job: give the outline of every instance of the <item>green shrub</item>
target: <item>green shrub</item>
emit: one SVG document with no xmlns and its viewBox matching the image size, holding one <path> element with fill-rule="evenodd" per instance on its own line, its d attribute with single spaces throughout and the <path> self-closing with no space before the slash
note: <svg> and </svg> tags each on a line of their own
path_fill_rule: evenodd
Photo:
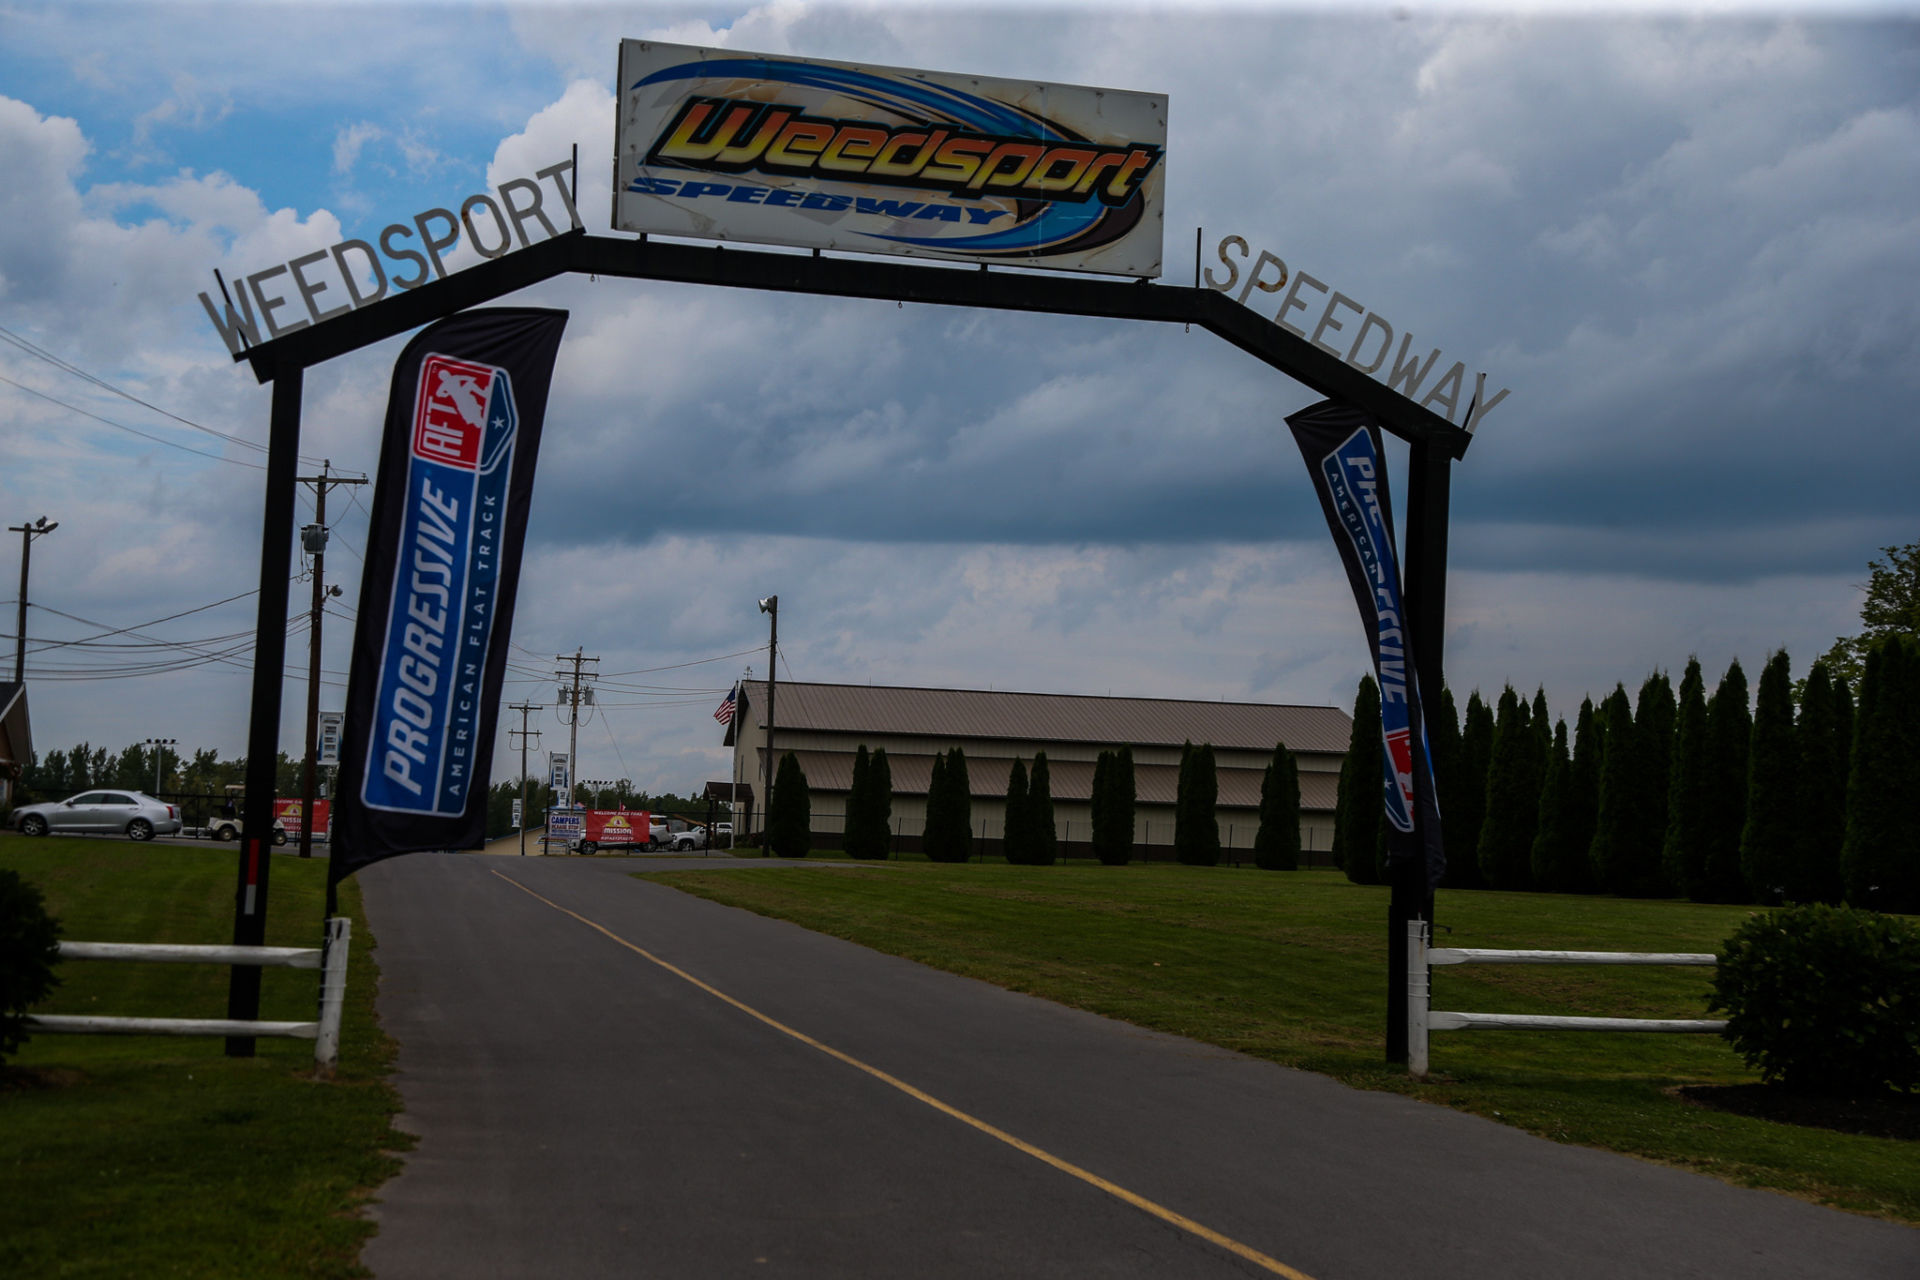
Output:
<svg viewBox="0 0 1920 1280">
<path fill-rule="evenodd" d="M 1869 1094 L 1891 1088 L 1909 1091 L 1920 1084 L 1920 926 L 1906 919 L 1817 903 L 1754 915 L 1723 944 L 1714 978 L 1711 1009 L 1728 1013 L 1727 1040 L 1768 1081 L 1802 1093 Z"/>
<path fill-rule="evenodd" d="M 13 1054 L 28 1039 L 25 1023 L 28 1008 L 47 997 L 59 982 L 52 968 L 58 960 L 59 923 L 47 913 L 40 890 L 11 869 L 0 869 L 0 1062 Z"/>
</svg>

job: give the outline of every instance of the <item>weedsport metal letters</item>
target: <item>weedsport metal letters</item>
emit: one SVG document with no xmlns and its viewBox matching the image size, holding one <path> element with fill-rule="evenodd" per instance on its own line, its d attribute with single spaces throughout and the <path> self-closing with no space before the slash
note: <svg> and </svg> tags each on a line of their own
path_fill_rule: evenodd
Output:
<svg viewBox="0 0 1920 1280">
<path fill-rule="evenodd" d="M 405 487 L 406 499 L 375 707 L 365 755 L 367 763 L 360 799 L 371 809 L 440 816 L 458 816 L 466 807 L 481 720 L 481 691 L 493 634 L 501 545 L 519 419 L 507 370 L 430 353 L 421 363 Z"/>
<path fill-rule="evenodd" d="M 1373 592 L 1384 752 L 1383 763 L 1386 814 L 1395 828 L 1404 833 L 1413 832 L 1414 790 L 1408 659 L 1402 622 L 1403 614 L 1398 571 L 1378 493 L 1377 464 L 1370 432 L 1361 428 L 1323 458 L 1319 464 L 1344 533 L 1359 558 L 1366 579 Z"/>
<path fill-rule="evenodd" d="M 539 170 L 534 179 L 513 178 L 492 191 L 468 196 L 457 210 L 434 208 L 422 211 L 408 222 L 390 224 L 376 236 L 379 247 L 355 237 L 235 279 L 219 305 L 204 291 L 197 297 L 230 353 L 236 357 L 249 347 L 278 338 L 372 304 L 397 291 L 404 292 L 449 275 L 445 258 L 464 240 L 481 259 L 492 259 L 531 245 L 529 226 L 537 227 L 543 240 L 583 227 L 566 177 L 573 166 L 570 158 Z M 542 184 L 549 184 L 565 221 L 559 226 L 550 214 Z M 283 308 L 294 308 L 285 320 L 275 314 Z M 409 245 L 417 235 L 419 248 Z"/>
<path fill-rule="evenodd" d="M 614 225 L 619 230 L 977 261 L 1013 261 L 1054 268 L 1153 277 L 1160 271 L 1165 138 L 1165 101 L 1152 95 L 727 52 L 630 40 L 622 41 Z"/>
</svg>

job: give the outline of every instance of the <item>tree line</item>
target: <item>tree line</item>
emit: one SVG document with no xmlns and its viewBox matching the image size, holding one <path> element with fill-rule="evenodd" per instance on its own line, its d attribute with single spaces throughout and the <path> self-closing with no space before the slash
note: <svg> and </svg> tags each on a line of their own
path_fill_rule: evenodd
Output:
<svg viewBox="0 0 1920 1280">
<path fill-rule="evenodd" d="M 1677 690 L 1666 672 L 1650 673 L 1632 698 L 1621 684 L 1599 703 L 1584 699 L 1571 731 L 1564 719 L 1550 723 L 1543 689 L 1529 701 L 1508 685 L 1492 707 L 1474 690 L 1461 720 L 1446 688 L 1427 717 L 1448 862 L 1446 887 L 1603 893 L 1727 903 L 1844 902 L 1883 911 L 1920 911 L 1920 835 L 1909 814 L 1911 798 L 1920 794 L 1920 639 L 1896 632 L 1863 646 L 1858 692 L 1822 657 L 1796 686 L 1785 650 L 1769 657 L 1754 693 L 1737 658 L 1709 692 L 1698 659 L 1689 659 Z M 1379 690 L 1368 676 L 1356 691 L 1351 744 L 1341 775 L 1332 858 L 1355 881 L 1372 884 L 1384 878 Z"/>
<path fill-rule="evenodd" d="M 246 758 L 221 759 L 216 749 L 193 750 L 190 754 L 167 747 L 150 747 L 136 742 L 117 752 L 82 741 L 71 748 L 35 754 L 22 770 L 16 794 L 18 804 L 63 800 L 80 792 L 106 788 L 155 794 L 156 753 L 161 769 L 157 792 L 169 795 L 223 795 L 227 786 L 245 784 Z M 304 763 L 281 751 L 276 760 L 276 795 L 284 797 L 298 796 Z"/>
</svg>

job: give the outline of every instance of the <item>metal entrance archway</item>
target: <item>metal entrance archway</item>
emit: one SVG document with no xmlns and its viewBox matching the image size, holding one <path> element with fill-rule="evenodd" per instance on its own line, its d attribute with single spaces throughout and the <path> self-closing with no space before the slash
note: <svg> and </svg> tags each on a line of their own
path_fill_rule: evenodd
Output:
<svg viewBox="0 0 1920 1280">
<path fill-rule="evenodd" d="M 576 230 L 240 352 L 260 382 L 273 384 L 242 841 L 237 881 L 234 944 L 263 944 L 285 652 L 303 376 L 310 367 L 560 275 L 583 274 L 831 296 L 1197 325 L 1323 395 L 1368 411 L 1388 432 L 1409 443 L 1404 594 L 1417 679 L 1437 703 L 1442 686 L 1450 468 L 1472 441 L 1469 433 L 1306 340 L 1211 289 L 977 268 L 914 265 L 895 262 L 598 237 Z M 1432 895 L 1417 859 L 1406 859 L 1392 870 L 1388 928 L 1386 1057 L 1391 1064 L 1407 1061 L 1406 922 L 1432 918 Z M 234 968 L 230 985 L 229 1018 L 252 1019 L 259 1008 L 259 969 Z M 251 1055 L 252 1039 L 229 1039 L 229 1055 Z"/>
</svg>

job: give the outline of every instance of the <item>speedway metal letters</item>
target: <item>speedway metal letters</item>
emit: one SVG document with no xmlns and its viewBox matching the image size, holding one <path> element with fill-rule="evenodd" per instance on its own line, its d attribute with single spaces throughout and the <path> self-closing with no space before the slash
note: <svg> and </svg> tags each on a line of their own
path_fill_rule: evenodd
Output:
<svg viewBox="0 0 1920 1280">
<path fill-rule="evenodd" d="M 504 522 L 518 418 L 510 377 L 500 368 L 429 353 L 421 364 L 405 488 L 406 495 L 382 665 L 365 759 L 371 764 L 362 781 L 362 800 L 372 809 L 447 816 L 462 813 L 472 781 L 481 707 L 481 686 L 494 629 L 500 534 Z"/>
<path fill-rule="evenodd" d="M 1165 134 L 1165 99 L 1151 95 L 711 50 L 630 40 L 621 42 L 614 226 L 621 230 L 1058 268 L 1150 277 L 1160 274 Z"/>
</svg>

